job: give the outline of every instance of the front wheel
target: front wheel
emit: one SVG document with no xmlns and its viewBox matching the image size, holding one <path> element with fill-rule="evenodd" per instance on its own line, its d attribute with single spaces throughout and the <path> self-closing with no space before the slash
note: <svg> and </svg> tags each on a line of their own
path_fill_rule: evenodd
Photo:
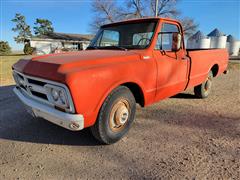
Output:
<svg viewBox="0 0 240 180">
<path fill-rule="evenodd" d="M 207 78 L 203 83 L 199 85 L 194 87 L 194 92 L 197 97 L 202 98 L 207 98 L 209 95 L 211 91 L 212 85 L 213 75 L 212 71 L 210 71 Z"/>
<path fill-rule="evenodd" d="M 136 105 L 135 99 L 132 93 L 128 88 L 123 86 L 119 86 L 119 87 L 113 90 L 108 96 L 105 100 L 100 110 L 96 123 L 90 128 L 93 135 L 96 139 L 105 144 L 111 144 L 116 142 L 119 140 L 127 133 L 131 126 L 133 122 L 135 117 Z"/>
</svg>

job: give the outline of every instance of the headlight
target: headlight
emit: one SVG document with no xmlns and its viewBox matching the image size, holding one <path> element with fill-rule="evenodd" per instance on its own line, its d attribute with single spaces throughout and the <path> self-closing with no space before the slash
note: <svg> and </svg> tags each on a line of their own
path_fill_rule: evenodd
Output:
<svg viewBox="0 0 240 180">
<path fill-rule="evenodd" d="M 52 88 L 51 91 L 52 98 L 56 101 L 59 99 L 59 93 L 56 89 Z"/>
<path fill-rule="evenodd" d="M 59 93 L 59 95 L 60 99 L 63 105 L 64 104 L 65 105 L 67 101 L 67 99 L 65 93 L 64 94 L 61 90 Z"/>
<path fill-rule="evenodd" d="M 46 84 L 48 85 L 45 85 L 46 90 L 47 88 L 47 92 L 48 100 L 57 106 L 64 108 L 69 108 L 69 103 L 66 92 L 64 88 L 58 86 L 52 85 Z"/>
</svg>

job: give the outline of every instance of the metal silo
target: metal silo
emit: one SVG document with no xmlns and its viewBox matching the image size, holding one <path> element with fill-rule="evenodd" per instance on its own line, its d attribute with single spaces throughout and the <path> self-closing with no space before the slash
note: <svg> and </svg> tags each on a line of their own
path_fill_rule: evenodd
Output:
<svg viewBox="0 0 240 180">
<path fill-rule="evenodd" d="M 216 28 L 217 29 L 215 29 L 207 35 L 209 36 L 207 37 L 210 37 L 211 41 L 210 44 L 210 48 L 226 48 L 226 46 L 227 36 L 225 35 Z"/>
<path fill-rule="evenodd" d="M 194 49 L 194 47 L 193 36 L 192 36 L 188 38 L 187 43 L 187 49 Z"/>
<path fill-rule="evenodd" d="M 240 41 L 237 41 L 232 35 L 228 35 L 227 38 L 227 48 L 230 56 L 238 56 L 239 52 L 240 45 Z"/>
<path fill-rule="evenodd" d="M 201 31 L 196 32 L 193 36 L 192 36 L 188 39 L 187 46 L 188 49 L 206 49 L 210 48 L 210 38 L 205 36 Z"/>
</svg>

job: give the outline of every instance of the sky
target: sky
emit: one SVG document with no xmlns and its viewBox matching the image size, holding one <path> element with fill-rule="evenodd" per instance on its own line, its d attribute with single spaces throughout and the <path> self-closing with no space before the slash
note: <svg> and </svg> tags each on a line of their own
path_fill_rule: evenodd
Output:
<svg viewBox="0 0 240 180">
<path fill-rule="evenodd" d="M 20 13 L 26 17 L 26 23 L 33 27 L 36 18 L 45 18 L 51 21 L 56 32 L 88 34 L 91 32 L 89 24 L 94 16 L 91 7 L 92 0 L 17 0 L 0 0 L 0 40 L 8 41 L 13 50 L 20 50 L 24 47 L 20 44 L 16 44 L 13 38 L 16 34 L 11 30 L 14 25 L 14 23 L 10 21 L 15 17 L 15 13 Z M 217 28 L 225 34 L 231 34 L 235 37 L 240 40 L 240 0 L 182 0 L 177 3 L 177 8 L 181 11 L 182 15 L 193 18 L 199 25 L 199 29 L 207 35 L 211 31 L 215 28 Z M 125 0 L 115 0 L 119 3 L 125 3 Z"/>
</svg>

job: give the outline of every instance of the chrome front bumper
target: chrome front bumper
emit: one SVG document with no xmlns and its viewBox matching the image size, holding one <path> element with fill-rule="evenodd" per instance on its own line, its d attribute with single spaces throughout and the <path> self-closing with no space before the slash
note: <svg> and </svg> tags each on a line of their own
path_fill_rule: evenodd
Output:
<svg viewBox="0 0 240 180">
<path fill-rule="evenodd" d="M 32 115 L 36 117 L 40 117 L 45 119 L 55 124 L 70 130 L 72 131 L 76 131 L 80 130 L 84 128 L 84 119 L 83 115 L 79 114 L 71 114 L 57 110 L 55 108 L 37 101 L 31 98 L 24 94 L 21 90 L 16 87 L 15 87 L 13 91 L 18 97 L 25 105 L 27 110 L 31 112 Z"/>
</svg>

